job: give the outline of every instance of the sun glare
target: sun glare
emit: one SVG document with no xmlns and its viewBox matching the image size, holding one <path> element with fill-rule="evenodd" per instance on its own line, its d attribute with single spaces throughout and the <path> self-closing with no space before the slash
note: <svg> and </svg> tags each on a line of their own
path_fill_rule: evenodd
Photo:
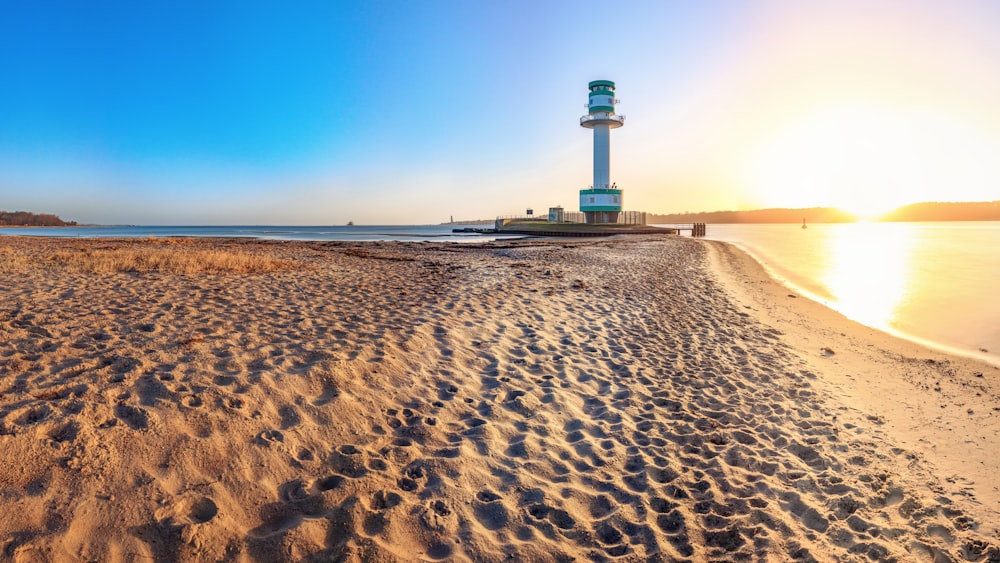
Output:
<svg viewBox="0 0 1000 563">
<path fill-rule="evenodd" d="M 819 278 L 830 291 L 838 309 L 847 316 L 870 326 L 889 330 L 895 318 L 895 310 L 905 298 L 906 282 L 910 272 L 909 259 L 913 242 L 910 234 L 895 224 L 870 224 L 866 225 L 851 225 L 849 229 L 837 229 L 827 241 L 827 252 L 831 260 Z"/>
<path fill-rule="evenodd" d="M 978 131 L 954 119 L 930 113 L 857 104 L 820 107 L 789 122 L 760 139 L 747 162 L 745 179 L 759 201 L 766 207 L 799 207 L 826 206 L 839 208 L 863 219 L 871 219 L 902 205 L 925 201 L 989 200 L 991 188 L 1000 178 L 990 156 L 998 147 Z"/>
</svg>

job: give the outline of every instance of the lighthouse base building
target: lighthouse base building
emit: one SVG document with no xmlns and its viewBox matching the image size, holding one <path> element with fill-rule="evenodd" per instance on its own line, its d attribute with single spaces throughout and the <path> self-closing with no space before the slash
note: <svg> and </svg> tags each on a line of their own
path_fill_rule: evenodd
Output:
<svg viewBox="0 0 1000 563">
<path fill-rule="evenodd" d="M 585 214 L 585 219 L 587 224 L 612 223 L 617 223 L 622 210 L 622 189 L 588 189 L 580 190 L 580 210 Z"/>
</svg>

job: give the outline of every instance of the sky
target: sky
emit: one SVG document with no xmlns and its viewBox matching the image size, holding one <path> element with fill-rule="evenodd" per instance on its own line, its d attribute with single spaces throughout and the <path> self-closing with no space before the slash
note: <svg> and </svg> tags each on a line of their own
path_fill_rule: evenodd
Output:
<svg viewBox="0 0 1000 563">
<path fill-rule="evenodd" d="M 989 0 L 768 0 L 544 1 L 186 2 L 41 1 L 0 3 L 0 209 L 51 213 L 83 223 L 161 225 L 249 225 L 423 224 L 524 213 L 525 208 L 578 207 L 578 192 L 592 182 L 592 131 L 580 127 L 590 80 L 615 80 L 625 125 L 611 135 L 611 178 L 624 192 L 625 208 L 656 213 L 834 205 L 865 216 L 917 201 L 990 201 L 1000 198 L 1000 3 Z"/>
</svg>

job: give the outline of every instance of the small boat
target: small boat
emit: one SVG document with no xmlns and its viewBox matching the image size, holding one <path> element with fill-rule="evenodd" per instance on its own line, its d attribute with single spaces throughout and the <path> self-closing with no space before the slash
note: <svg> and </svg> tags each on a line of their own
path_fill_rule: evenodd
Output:
<svg viewBox="0 0 1000 563">
<path fill-rule="evenodd" d="M 803 222 L 801 227 L 802 229 L 806 229 L 807 227 L 805 218 L 803 218 Z"/>
<path fill-rule="evenodd" d="M 347 224 L 347 226 L 354 226 L 354 225 L 353 221 L 348 221 Z"/>
</svg>

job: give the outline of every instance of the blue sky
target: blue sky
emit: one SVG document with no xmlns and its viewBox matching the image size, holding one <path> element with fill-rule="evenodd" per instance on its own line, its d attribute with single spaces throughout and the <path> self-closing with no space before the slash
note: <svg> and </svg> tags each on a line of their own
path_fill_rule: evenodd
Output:
<svg viewBox="0 0 1000 563">
<path fill-rule="evenodd" d="M 82 222 L 148 224 L 253 224 L 434 223 L 457 218 L 486 218 L 556 205 L 576 209 L 576 192 L 591 180 L 591 132 L 579 127 L 590 79 L 616 80 L 626 125 L 612 134 L 612 179 L 625 190 L 626 208 L 658 212 L 781 206 L 837 205 L 862 209 L 927 199 L 1000 199 L 1000 169 L 991 162 L 1000 146 L 999 8 L 993 2 L 867 1 L 733 1 L 693 2 L 197 2 L 6 2 L 0 12 L 0 209 L 49 212 Z"/>
</svg>

